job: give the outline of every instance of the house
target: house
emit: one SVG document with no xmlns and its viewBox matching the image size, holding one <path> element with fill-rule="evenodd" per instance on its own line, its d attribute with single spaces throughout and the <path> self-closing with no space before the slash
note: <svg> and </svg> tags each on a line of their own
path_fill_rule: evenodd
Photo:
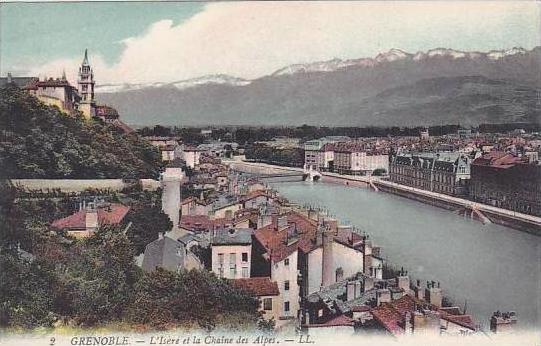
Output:
<svg viewBox="0 0 541 346">
<path fill-rule="evenodd" d="M 183 147 L 182 145 L 182 158 L 186 163 L 187 167 L 194 168 L 198 165 L 199 165 L 201 154 L 201 150 L 196 147 L 184 145 Z"/>
<path fill-rule="evenodd" d="M 278 283 L 280 294 L 284 301 L 284 314 L 276 325 L 286 324 L 291 320 L 299 317 L 300 307 L 300 301 L 310 294 L 330 285 L 353 273 L 366 270 L 367 275 L 382 277 L 382 264 L 381 259 L 377 258 L 370 241 L 357 234 L 351 229 L 338 226 L 338 221 L 331 218 L 314 215 L 307 216 L 295 211 L 290 211 L 281 215 L 267 215 L 258 223 L 260 227 L 253 233 L 255 237 L 252 276 L 268 276 Z"/>
<path fill-rule="evenodd" d="M 175 240 L 167 236 L 160 234 L 158 238 L 146 246 L 141 266 L 144 271 L 151 272 L 158 268 L 160 268 L 171 271 L 178 271 L 182 269 L 190 270 L 193 269 L 203 269 L 204 267 L 201 261 L 190 249 L 193 246 L 197 244 L 197 241 L 192 238 L 186 240 L 186 238 L 180 238 L 184 241 Z"/>
<path fill-rule="evenodd" d="M 280 296 L 277 283 L 272 281 L 269 277 L 256 277 L 252 278 L 244 278 L 231 280 L 231 284 L 235 287 L 248 292 L 258 298 L 260 305 L 259 310 L 263 313 L 263 317 L 267 320 L 275 319 L 276 322 L 282 314 L 282 300 Z"/>
<path fill-rule="evenodd" d="M 244 208 L 258 208 L 265 203 L 266 205 L 271 204 L 275 201 L 275 198 L 269 194 L 268 190 L 255 190 L 257 191 L 250 192 L 244 196 L 241 200 Z"/>
<path fill-rule="evenodd" d="M 53 221 L 51 225 L 54 228 L 61 230 L 67 230 L 68 234 L 77 238 L 82 238 L 91 236 L 99 227 L 106 226 L 112 226 L 121 224 L 130 209 L 130 207 L 115 203 L 91 202 L 91 203 L 82 203 L 79 211 L 69 216 Z"/>
<path fill-rule="evenodd" d="M 248 229 L 222 228 L 214 230 L 211 240 L 211 244 L 212 260 L 211 258 L 212 271 L 218 276 L 224 278 L 232 279 L 249 278 L 251 269 L 252 239 L 253 230 Z"/>
</svg>

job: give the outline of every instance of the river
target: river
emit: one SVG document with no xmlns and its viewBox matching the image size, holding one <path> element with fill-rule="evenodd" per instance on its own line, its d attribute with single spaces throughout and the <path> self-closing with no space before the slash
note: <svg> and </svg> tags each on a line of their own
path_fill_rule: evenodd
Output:
<svg viewBox="0 0 541 346">
<path fill-rule="evenodd" d="M 471 315 L 488 330 L 488 321 L 493 311 L 516 311 L 521 327 L 538 327 L 541 322 L 540 314 L 541 270 L 541 237 L 493 224 L 484 225 L 479 222 L 461 217 L 449 211 L 390 194 L 362 188 L 324 183 L 295 182 L 273 184 L 273 188 L 293 202 L 323 207 L 343 222 L 353 225 L 369 234 L 374 243 L 382 247 L 382 254 L 392 265 L 403 266 L 415 279 L 440 281 L 445 295 L 462 308 L 467 300 L 467 311 Z"/>
</svg>

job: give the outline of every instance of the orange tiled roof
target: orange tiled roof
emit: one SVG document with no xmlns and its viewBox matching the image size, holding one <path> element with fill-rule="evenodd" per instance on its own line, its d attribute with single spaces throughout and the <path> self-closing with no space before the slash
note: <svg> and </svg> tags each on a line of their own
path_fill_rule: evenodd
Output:
<svg viewBox="0 0 541 346">
<path fill-rule="evenodd" d="M 255 277 L 249 278 L 237 279 L 231 280 L 231 284 L 235 287 L 251 292 L 256 296 L 275 296 L 279 295 L 279 291 L 277 283 L 273 281 L 268 277 Z"/>
<path fill-rule="evenodd" d="M 316 245 L 317 223 L 314 221 L 296 212 L 292 211 L 287 214 L 287 220 L 288 226 L 286 229 L 277 231 L 277 221 L 276 217 L 271 224 L 256 230 L 255 236 L 258 241 L 266 250 L 273 262 L 278 262 L 284 259 L 299 249 L 306 253 L 311 251 Z M 299 234 L 299 240 L 289 245 L 287 243 L 288 231 L 296 227 Z"/>
<path fill-rule="evenodd" d="M 124 218 L 130 209 L 130 207 L 114 203 L 104 207 L 98 207 L 97 212 L 98 224 L 103 225 L 115 225 L 120 223 Z M 51 226 L 58 229 L 86 229 L 86 210 L 81 210 L 71 215 L 54 221 Z"/>
</svg>

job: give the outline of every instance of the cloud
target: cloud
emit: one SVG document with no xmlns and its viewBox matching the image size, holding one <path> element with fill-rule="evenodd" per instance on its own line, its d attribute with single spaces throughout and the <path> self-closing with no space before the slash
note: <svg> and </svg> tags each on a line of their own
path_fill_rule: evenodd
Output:
<svg viewBox="0 0 541 346">
<path fill-rule="evenodd" d="M 520 46 L 531 48 L 540 42 L 539 5 L 528 2 L 240 2 L 209 3 L 202 11 L 177 26 L 170 20 L 155 21 L 143 34 L 121 40 L 125 48 L 116 63 L 107 66 L 102 57 L 90 54 L 90 59 L 99 83 L 171 82 L 211 74 L 224 73 L 245 78 L 258 78 L 290 64 L 326 60 L 337 57 L 342 59 L 372 56 L 392 48 L 401 48 L 412 52 L 438 47 L 472 50 L 486 50 Z M 73 81 L 82 57 L 55 61 L 30 70 L 35 74 L 40 73 L 59 74 L 65 66 L 69 78 Z"/>
</svg>

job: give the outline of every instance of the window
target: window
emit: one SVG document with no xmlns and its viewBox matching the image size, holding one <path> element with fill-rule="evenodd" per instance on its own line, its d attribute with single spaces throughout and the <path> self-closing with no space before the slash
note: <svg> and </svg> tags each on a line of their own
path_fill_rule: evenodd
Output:
<svg viewBox="0 0 541 346">
<path fill-rule="evenodd" d="M 323 315 L 323 309 L 319 309 L 318 312 L 318 317 L 322 317 Z"/>
<path fill-rule="evenodd" d="M 289 301 L 285 301 L 287 302 L 284 302 L 284 310 L 285 312 L 289 312 L 290 310 L 290 305 Z"/>
<path fill-rule="evenodd" d="M 242 262 L 248 262 L 248 253 L 244 252 L 242 254 Z"/>
<path fill-rule="evenodd" d="M 236 262 L 236 253 L 230 253 L 230 265 L 231 267 L 235 266 Z"/>
<path fill-rule="evenodd" d="M 236 276 L 236 269 L 235 267 L 231 267 L 230 270 L 230 278 L 235 278 Z"/>
<path fill-rule="evenodd" d="M 288 291 L 290 288 L 290 284 L 289 280 L 286 280 L 284 283 L 284 290 Z"/>
<path fill-rule="evenodd" d="M 242 267 L 242 277 L 245 278 L 249 278 L 250 275 L 248 274 L 250 274 L 248 268 L 249 267 Z"/>
<path fill-rule="evenodd" d="M 218 262 L 220 267 L 223 266 L 224 262 L 224 255 L 223 253 L 219 253 L 218 256 Z"/>
<path fill-rule="evenodd" d="M 289 266 L 289 258 L 286 258 L 284 261 L 284 265 L 287 266 Z"/>
<path fill-rule="evenodd" d="M 263 301 L 263 308 L 265 311 L 269 311 L 272 310 L 272 298 L 264 298 Z"/>
</svg>

